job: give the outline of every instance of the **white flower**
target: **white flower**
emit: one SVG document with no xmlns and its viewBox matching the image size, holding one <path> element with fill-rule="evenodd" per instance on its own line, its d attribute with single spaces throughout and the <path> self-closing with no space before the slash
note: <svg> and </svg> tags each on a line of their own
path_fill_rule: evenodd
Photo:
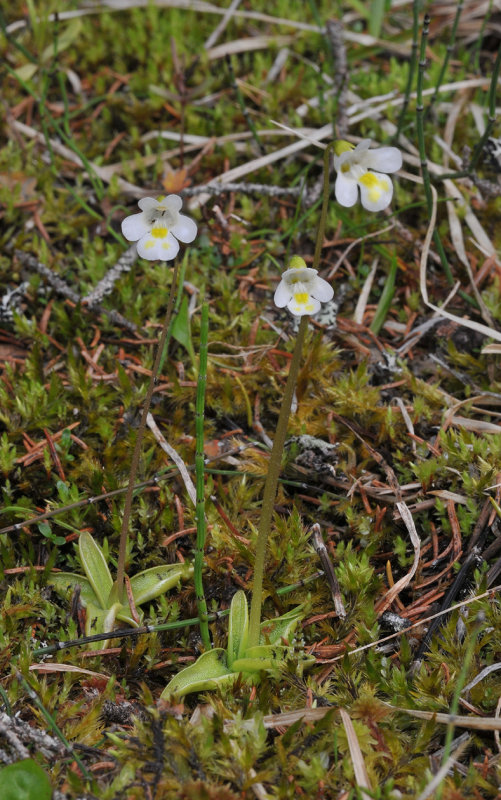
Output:
<svg viewBox="0 0 501 800">
<path fill-rule="evenodd" d="M 338 202 L 345 207 L 351 207 L 356 203 L 358 196 L 358 188 L 360 188 L 362 206 L 368 210 L 373 211 L 380 211 L 387 207 L 391 202 L 393 191 L 392 181 L 386 173 L 394 173 L 402 167 L 402 154 L 396 147 L 385 147 L 369 150 L 371 139 L 363 140 L 355 147 L 347 141 L 341 140 L 336 141 L 334 149 L 334 166 L 337 172 L 335 187 L 335 195 Z"/>
<path fill-rule="evenodd" d="M 160 196 L 156 199 L 149 197 L 141 198 L 138 203 L 142 212 L 126 217 L 122 222 L 122 232 L 125 238 L 131 241 L 137 241 L 137 251 L 140 257 L 150 260 L 160 260 L 167 261 L 175 258 L 179 250 L 178 238 L 182 243 L 191 243 L 197 235 L 197 227 L 195 222 L 190 218 L 179 213 L 182 206 L 182 199 L 177 195 Z"/>
<path fill-rule="evenodd" d="M 289 268 L 282 274 L 282 278 L 275 292 L 274 299 L 275 305 L 280 308 L 286 306 L 294 316 L 313 315 L 319 311 L 321 302 L 327 302 L 331 300 L 334 294 L 331 285 L 326 281 L 318 276 L 317 269 L 307 268 L 305 262 L 300 256 L 294 256 L 291 260 Z"/>
</svg>

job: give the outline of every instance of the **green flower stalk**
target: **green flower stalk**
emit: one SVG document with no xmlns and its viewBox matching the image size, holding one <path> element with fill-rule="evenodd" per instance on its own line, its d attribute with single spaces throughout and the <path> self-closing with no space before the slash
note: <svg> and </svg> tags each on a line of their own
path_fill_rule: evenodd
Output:
<svg viewBox="0 0 501 800">
<path fill-rule="evenodd" d="M 146 260 L 174 260 L 179 250 L 179 241 L 186 243 L 192 242 L 198 233 L 195 221 L 180 213 L 183 201 L 177 194 L 155 198 L 145 197 L 138 201 L 140 212 L 125 218 L 122 223 L 122 232 L 126 239 L 137 242 L 137 253 Z M 177 280 L 178 268 L 176 263 L 174 270 L 168 299 L 167 310 L 152 372 L 144 403 L 132 458 L 127 492 L 124 506 L 117 568 L 116 599 L 120 604 L 123 600 L 126 548 L 134 487 L 140 459 L 141 447 L 152 397 L 163 356 L 171 319 Z"/>
<path fill-rule="evenodd" d="M 286 306 L 293 315 L 301 318 L 277 425 L 265 484 L 257 538 L 252 597 L 249 622 L 248 645 L 251 649 L 259 645 L 264 568 L 268 536 L 270 531 L 282 456 L 293 397 L 300 365 L 302 349 L 308 324 L 308 316 L 319 312 L 321 302 L 329 302 L 333 296 L 333 289 L 327 282 L 319 277 L 317 271 L 324 234 L 330 188 L 329 183 L 329 166 L 331 150 L 336 143 L 332 143 L 325 151 L 324 162 L 324 174 L 323 201 L 313 264 L 313 268 L 307 268 L 302 257 L 294 256 L 291 260 L 289 269 L 285 271 L 275 293 L 274 302 L 280 308 Z"/>
<path fill-rule="evenodd" d="M 133 627 L 140 626 L 142 619 L 137 607 L 159 596 L 193 573 L 193 567 L 189 564 L 162 565 L 140 572 L 130 579 L 125 575 L 125 563 L 130 517 L 135 483 L 141 455 L 141 447 L 152 397 L 166 349 L 177 283 L 178 268 L 175 264 L 167 304 L 167 310 L 143 407 L 132 458 L 122 520 L 116 581 L 113 583 L 104 552 L 87 531 L 79 534 L 78 555 L 84 574 L 52 573 L 48 581 L 65 596 L 78 587 L 82 606 L 86 609 L 86 632 L 88 636 L 92 633 L 104 634 L 112 632 L 119 620 Z M 179 213 L 183 201 L 176 195 L 156 198 L 143 198 L 138 202 L 142 212 L 124 218 L 121 231 L 128 240 L 137 242 L 138 255 L 150 260 L 173 261 L 179 250 L 178 240 L 187 243 L 193 241 L 198 230 L 194 221 Z"/>
<path fill-rule="evenodd" d="M 207 616 L 207 607 L 204 592 L 202 575 L 206 534 L 205 495 L 204 477 L 205 473 L 204 450 L 204 417 L 207 370 L 208 344 L 208 303 L 204 302 L 202 306 L 201 318 L 199 371 L 197 384 L 196 411 L 195 421 L 196 427 L 196 454 L 195 458 L 196 478 L 196 521 L 197 533 L 194 566 L 194 579 L 198 613 L 200 620 L 200 631 L 203 643 L 206 648 L 210 649 L 211 645 Z"/>
</svg>

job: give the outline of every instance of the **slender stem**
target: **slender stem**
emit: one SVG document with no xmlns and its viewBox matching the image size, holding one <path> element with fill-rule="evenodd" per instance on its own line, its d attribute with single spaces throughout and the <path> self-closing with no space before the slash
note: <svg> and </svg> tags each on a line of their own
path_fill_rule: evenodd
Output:
<svg viewBox="0 0 501 800">
<path fill-rule="evenodd" d="M 312 268 L 318 270 L 323 242 L 327 214 L 328 200 L 330 189 L 330 156 L 335 144 L 335 140 L 326 147 L 324 152 L 323 175 L 323 200 L 317 236 Z"/>
<path fill-rule="evenodd" d="M 491 19 L 492 12 L 493 0 L 489 0 L 488 7 L 483 17 L 481 27 L 477 35 L 477 39 L 471 60 L 474 66 L 474 71 L 480 72 L 480 54 L 484 38 L 486 28 Z"/>
<path fill-rule="evenodd" d="M 474 624 L 474 628 L 470 635 L 465 651 L 460 672 L 457 678 L 453 695 L 450 707 L 450 716 L 455 717 L 458 712 L 460 696 L 466 681 L 467 675 L 473 659 L 477 642 L 478 634 L 485 620 L 485 614 L 481 611 L 477 616 Z M 448 725 L 444 744 L 442 760 L 442 765 L 446 763 L 449 757 L 451 752 L 454 733 L 454 725 L 451 721 Z M 443 783 L 437 788 L 436 799 L 441 800 L 443 788 Z"/>
<path fill-rule="evenodd" d="M 173 304 L 177 281 L 178 267 L 177 261 L 174 267 L 168 301 L 166 314 L 160 339 L 158 345 L 154 364 L 144 403 L 139 427 L 137 431 L 135 444 L 132 458 L 128 484 L 124 507 L 120 540 L 116 582 L 118 599 L 122 601 L 123 593 L 126 550 L 127 540 L 134 487 L 140 459 L 141 449 L 148 414 L 154 389 L 157 383 L 157 377 L 172 313 Z"/>
<path fill-rule="evenodd" d="M 492 76 L 489 89 L 488 100 L 489 113 L 485 130 L 475 147 L 469 165 L 464 169 L 459 171 L 443 174 L 439 176 L 438 180 L 454 179 L 471 176 L 481 155 L 486 142 L 490 135 L 494 126 L 496 118 L 496 92 L 501 66 L 501 49 L 499 47 L 493 69 Z"/>
<path fill-rule="evenodd" d="M 194 566 L 194 579 L 198 614 L 200 621 L 200 631 L 203 644 L 208 650 L 211 646 L 207 617 L 207 606 L 204 592 L 202 575 L 204 560 L 204 552 L 207 529 L 205 511 L 205 492 L 204 425 L 205 395 L 206 390 L 208 347 L 208 302 L 203 302 L 201 316 L 199 372 L 197 384 L 196 411 L 195 419 L 196 427 L 196 453 L 195 457 L 196 477 L 196 521 L 197 533 Z"/>
<path fill-rule="evenodd" d="M 92 780 L 92 775 L 87 769 L 82 760 L 74 749 L 72 745 L 65 736 L 59 727 L 54 717 L 45 707 L 37 694 L 18 670 L 16 670 L 17 678 L 27 692 L 30 698 L 42 714 L 52 729 L 54 733 L 74 759 L 86 779 Z"/>
<path fill-rule="evenodd" d="M 258 529 L 255 560 L 252 598 L 249 625 L 249 648 L 259 644 L 261 610 L 265 555 L 268 535 L 270 529 L 281 463 L 281 459 L 285 441 L 292 400 L 298 374 L 303 343 L 308 324 L 308 315 L 303 315 L 301 319 L 283 398 L 269 462 Z"/>
<path fill-rule="evenodd" d="M 397 140 L 402 129 L 404 119 L 406 114 L 413 85 L 417 61 L 418 42 L 419 20 L 420 0 L 413 0 L 413 20 L 412 37 L 411 56 L 409 62 L 409 68 L 403 103 L 401 109 L 397 125 L 397 130 L 394 138 Z"/>
<path fill-rule="evenodd" d="M 501 48 L 498 48 L 496 59 L 493 68 L 489 91 L 488 99 L 489 113 L 485 130 L 483 134 L 475 147 L 469 166 L 469 170 L 473 171 L 482 153 L 485 144 L 491 133 L 495 123 L 496 117 L 496 93 L 501 65 Z"/>
<path fill-rule="evenodd" d="M 162 374 L 164 362 L 166 358 L 174 326 L 181 304 L 183 293 L 185 276 L 188 258 L 188 252 L 186 251 L 180 266 L 177 283 L 177 294 L 175 303 L 168 329 L 168 333 L 166 338 L 161 356 L 158 370 L 159 374 Z"/>
<path fill-rule="evenodd" d="M 417 133 L 422 175 L 427 206 L 430 215 L 433 204 L 430 175 L 429 174 L 426 154 L 424 132 L 424 118 L 423 91 L 424 73 L 426 65 L 426 44 L 428 39 L 430 19 L 428 15 L 424 16 L 423 26 L 420 49 L 418 76 L 417 79 L 417 103 L 416 107 L 417 121 Z M 453 285 L 454 279 L 437 229 L 435 229 L 433 237 L 448 283 Z"/>
<path fill-rule="evenodd" d="M 429 114 L 431 108 L 438 98 L 439 90 L 445 76 L 449 61 L 454 48 L 457 30 L 460 17 L 463 7 L 463 0 L 459 0 L 457 4 L 456 13 L 452 28 L 449 42 L 447 46 L 446 53 L 437 82 L 435 86 L 435 90 L 431 98 L 429 108 L 428 106 L 427 114 Z"/>
<path fill-rule="evenodd" d="M 259 645 L 264 568 L 267 541 L 272 519 L 275 498 L 280 471 L 282 454 L 284 446 L 293 395 L 298 375 L 303 344 L 308 324 L 308 314 L 301 318 L 289 371 L 270 457 L 268 471 L 265 484 L 257 538 L 252 596 L 249 623 L 249 632 L 248 647 Z M 328 145 L 324 154 L 324 167 L 323 198 L 312 269 L 318 269 L 324 236 L 330 190 L 329 176 L 330 154 L 335 145 L 335 141 Z"/>
</svg>

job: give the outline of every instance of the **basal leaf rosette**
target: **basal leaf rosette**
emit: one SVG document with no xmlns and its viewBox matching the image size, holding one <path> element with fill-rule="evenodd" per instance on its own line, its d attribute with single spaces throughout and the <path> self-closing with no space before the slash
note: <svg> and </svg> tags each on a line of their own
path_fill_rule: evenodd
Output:
<svg viewBox="0 0 501 800">
<path fill-rule="evenodd" d="M 102 549 L 88 532 L 82 532 L 79 537 L 78 550 L 79 559 L 85 575 L 63 572 L 52 572 L 48 581 L 59 593 L 66 597 L 78 588 L 80 601 L 86 612 L 85 635 L 112 632 L 118 620 L 135 628 L 141 623 L 142 614 L 139 610 L 139 622 L 135 619 L 128 603 L 117 601 L 115 587 Z M 189 578 L 193 572 L 193 566 L 187 562 L 182 564 L 162 565 L 144 570 L 130 578 L 130 587 L 136 607 L 154 599 L 170 589 L 178 586 L 181 580 Z M 106 647 L 107 642 L 95 642 L 96 648 Z"/>
<path fill-rule="evenodd" d="M 289 658 L 297 658 L 297 654 L 293 647 L 285 643 L 289 641 L 297 624 L 302 616 L 302 609 L 299 607 L 280 617 L 263 622 L 261 626 L 261 643 L 256 647 L 247 647 L 249 623 L 247 600 L 243 591 L 239 590 L 233 597 L 230 610 L 227 648 L 214 648 L 202 654 L 195 663 L 183 669 L 173 677 L 160 696 L 165 700 L 171 696 L 181 697 L 197 691 L 213 690 L 220 686 L 231 685 L 240 675 L 246 680 L 258 682 L 260 673 L 264 671 L 269 673 L 278 672 Z M 301 655 L 301 668 L 315 660 Z"/>
</svg>

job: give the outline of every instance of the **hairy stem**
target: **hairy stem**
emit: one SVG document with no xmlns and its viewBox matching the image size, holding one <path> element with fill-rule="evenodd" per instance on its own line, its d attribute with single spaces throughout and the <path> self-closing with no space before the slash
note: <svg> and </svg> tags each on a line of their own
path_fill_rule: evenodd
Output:
<svg viewBox="0 0 501 800">
<path fill-rule="evenodd" d="M 428 211 L 430 215 L 433 203 L 432 197 L 430 176 L 429 173 L 425 146 L 424 129 L 424 116 L 423 93 L 424 72 L 426 65 L 426 44 L 428 39 L 430 19 L 428 15 L 425 15 L 423 25 L 420 50 L 419 65 L 417 83 L 417 103 L 416 108 L 417 120 L 417 133 L 422 175 L 425 195 Z M 454 279 L 437 229 L 435 229 L 433 237 L 448 283 L 453 285 Z"/>
<path fill-rule="evenodd" d="M 122 601 L 123 595 L 126 549 L 134 487 L 140 459 L 141 447 L 152 397 L 154 389 L 157 383 L 157 377 L 171 318 L 177 281 L 178 266 L 176 261 L 173 272 L 166 313 L 153 367 L 143 407 L 140 423 L 137 432 L 130 470 L 122 522 L 117 570 L 117 579 L 116 583 L 118 600 Z"/>
<path fill-rule="evenodd" d="M 285 441 L 293 395 L 298 374 L 303 343 L 308 324 L 308 316 L 304 315 L 301 319 L 283 398 L 269 462 L 258 529 L 254 570 L 253 589 L 250 613 L 248 647 L 259 645 L 262 592 L 267 541 L 271 523 L 281 463 L 281 459 Z"/>
<path fill-rule="evenodd" d="M 264 568 L 268 535 L 270 530 L 283 452 L 293 395 L 298 375 L 303 344 L 308 324 L 308 315 L 303 315 L 301 319 L 283 397 L 268 468 L 264 490 L 256 547 L 253 588 L 249 622 L 249 632 L 248 647 L 259 645 Z M 318 269 L 324 236 L 330 190 L 329 175 L 330 154 L 336 142 L 332 142 L 325 150 L 324 159 L 323 201 L 317 234 L 313 265 L 313 269 Z"/>
<path fill-rule="evenodd" d="M 201 316 L 199 371 L 197 385 L 196 408 L 196 454 L 195 458 L 196 476 L 196 521 L 197 533 L 194 566 L 194 580 L 201 637 L 205 647 L 210 649 L 211 645 L 207 616 L 207 606 L 204 593 L 202 573 L 204 561 L 204 552 L 206 536 L 205 493 L 204 424 L 205 396 L 206 389 L 208 346 L 208 302 L 203 302 Z"/>
<path fill-rule="evenodd" d="M 402 105 L 397 124 L 397 130 L 394 139 L 398 140 L 403 124 L 409 103 L 410 95 L 412 90 L 417 62 L 419 22 L 419 13 L 421 4 L 420 0 L 413 0 L 413 21 L 412 36 L 411 55 L 409 61 L 409 68 L 406 86 L 404 96 L 404 101 Z"/>
</svg>

